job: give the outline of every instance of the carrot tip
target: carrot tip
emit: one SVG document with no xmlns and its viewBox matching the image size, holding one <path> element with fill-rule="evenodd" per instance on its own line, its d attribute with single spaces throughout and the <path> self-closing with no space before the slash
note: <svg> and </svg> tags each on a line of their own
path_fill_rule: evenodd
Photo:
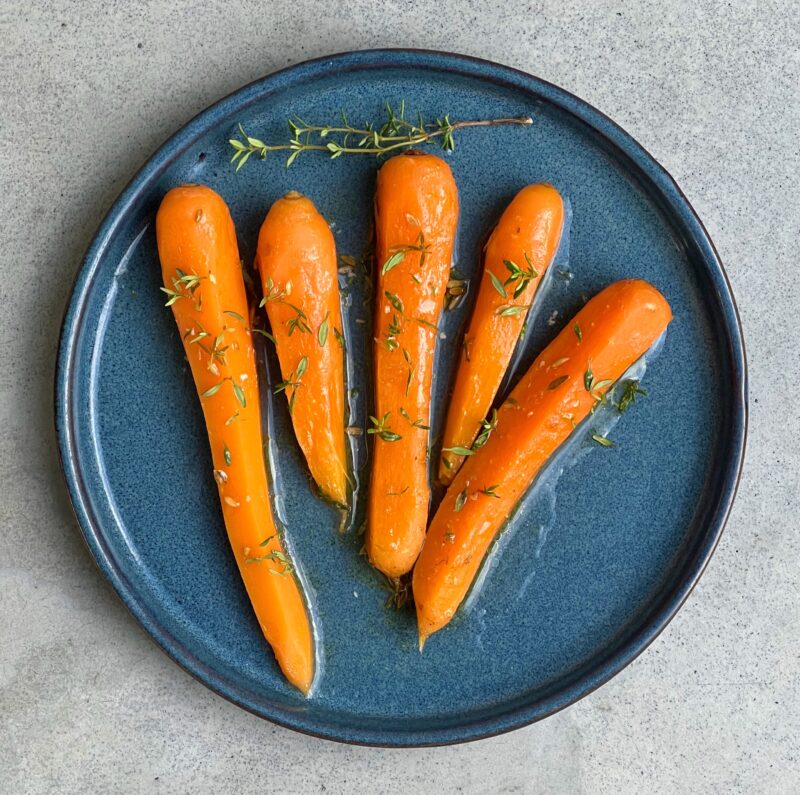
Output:
<svg viewBox="0 0 800 795">
<path fill-rule="evenodd" d="M 429 636 L 420 634 L 419 636 L 419 640 L 418 644 L 419 652 L 422 653 L 426 642 Z"/>
</svg>

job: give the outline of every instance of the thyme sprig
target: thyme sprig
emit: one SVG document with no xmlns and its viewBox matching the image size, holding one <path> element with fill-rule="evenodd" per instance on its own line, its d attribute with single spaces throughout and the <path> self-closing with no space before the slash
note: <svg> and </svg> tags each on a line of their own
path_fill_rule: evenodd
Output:
<svg viewBox="0 0 800 795">
<path fill-rule="evenodd" d="M 530 282 L 534 279 L 538 277 L 538 273 L 535 269 L 527 252 L 524 252 L 523 256 L 526 262 L 527 267 L 523 268 L 519 266 L 511 260 L 503 260 L 504 264 L 510 275 L 503 284 L 507 285 L 512 285 L 516 283 L 512 296 L 515 300 L 524 292 Z"/>
<path fill-rule="evenodd" d="M 531 304 L 505 304 L 497 307 L 495 314 L 501 317 L 508 317 L 515 316 L 531 308 Z"/>
<path fill-rule="evenodd" d="M 263 160 L 271 152 L 289 152 L 286 162 L 288 168 L 303 152 L 321 152 L 334 159 L 346 154 L 382 156 L 392 152 L 435 142 L 444 151 L 453 151 L 455 147 L 454 134 L 460 129 L 506 125 L 529 126 L 534 122 L 531 117 L 521 117 L 451 121 L 449 114 L 427 122 L 420 112 L 414 121 L 406 117 L 405 101 L 401 101 L 397 109 L 387 102 L 385 108 L 386 119 L 380 126 L 374 122 L 366 122 L 360 127 L 351 124 L 346 113 L 342 110 L 339 123 L 331 125 L 312 124 L 295 115 L 287 120 L 291 138 L 284 143 L 271 144 L 247 134 L 242 125 L 238 125 L 238 136 L 228 140 L 232 150 L 231 162 L 236 164 L 236 171 L 240 170 L 253 154 Z"/>
<path fill-rule="evenodd" d="M 290 415 L 293 413 L 298 387 L 302 385 L 301 379 L 307 370 L 308 364 L 308 358 L 303 356 L 294 370 L 289 375 L 286 379 L 276 384 L 272 392 L 276 395 L 291 389 L 288 406 Z"/>
<path fill-rule="evenodd" d="M 187 273 L 180 269 L 176 269 L 177 276 L 172 279 L 173 289 L 162 287 L 159 289 L 166 294 L 168 298 L 164 306 L 171 306 L 182 298 L 191 298 L 194 304 L 194 308 L 199 312 L 202 307 L 202 294 L 198 292 L 201 281 L 206 278 L 197 275 L 193 273 Z"/>
<path fill-rule="evenodd" d="M 262 555 L 248 555 L 249 548 L 245 548 L 245 553 L 244 562 L 248 564 L 259 564 L 265 561 L 272 561 L 277 563 L 282 567 L 281 569 L 271 568 L 269 570 L 272 575 L 285 576 L 292 573 L 294 569 L 293 565 L 286 555 L 279 550 L 274 550 Z M 273 534 L 258 545 L 263 548 L 268 545 L 275 536 Z"/>
<path fill-rule="evenodd" d="M 418 419 L 412 420 L 412 419 L 404 407 L 400 407 L 399 412 L 404 419 L 413 427 L 418 428 L 424 430 L 430 430 L 430 426 L 423 423 L 422 419 Z"/>
<path fill-rule="evenodd" d="M 381 276 L 385 276 L 390 271 L 404 260 L 407 254 L 411 252 L 419 252 L 420 256 L 419 261 L 419 267 L 423 269 L 430 247 L 425 242 L 424 234 L 420 230 L 414 243 L 397 246 L 393 246 L 390 250 L 390 255 L 383 264 L 381 270 Z M 413 221 L 419 226 L 419 221 L 409 214 L 407 216 L 410 222 Z"/>
<path fill-rule="evenodd" d="M 647 396 L 647 391 L 639 386 L 639 382 L 635 380 L 626 380 L 624 383 L 623 391 L 616 406 L 620 413 L 624 413 L 636 400 L 638 396 Z"/>
<path fill-rule="evenodd" d="M 388 423 L 391 412 L 387 412 L 379 419 L 370 415 L 370 420 L 373 426 L 366 431 L 370 435 L 376 435 L 383 440 L 389 442 L 393 442 L 402 439 L 402 436 L 392 431 Z"/>
<path fill-rule="evenodd" d="M 211 397 L 218 393 L 225 382 L 230 382 L 235 396 L 242 408 L 246 408 L 246 400 L 244 391 L 240 385 L 234 381 L 233 377 L 227 376 L 211 387 L 200 394 L 201 398 Z"/>
<path fill-rule="evenodd" d="M 586 392 L 587 390 L 598 404 L 605 400 L 605 394 L 598 391 L 613 384 L 613 379 L 609 379 L 597 380 L 592 372 L 591 361 L 590 359 L 587 364 L 587 368 L 584 374 L 584 385 Z"/>
<path fill-rule="evenodd" d="M 498 420 L 498 414 L 496 409 L 493 409 L 490 419 L 484 419 L 482 422 L 481 431 L 475 440 L 472 447 L 472 451 L 479 449 L 485 445 L 489 438 L 492 432 L 496 429 Z"/>
</svg>

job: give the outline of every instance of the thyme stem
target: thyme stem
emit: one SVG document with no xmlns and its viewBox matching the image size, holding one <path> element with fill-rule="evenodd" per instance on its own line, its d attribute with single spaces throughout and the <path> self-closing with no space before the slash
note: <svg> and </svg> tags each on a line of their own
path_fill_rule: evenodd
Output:
<svg viewBox="0 0 800 795">
<path fill-rule="evenodd" d="M 463 120 L 451 122 L 448 115 L 426 123 L 421 116 L 416 123 L 406 120 L 404 102 L 396 112 L 388 103 L 386 107 L 387 120 L 378 129 L 372 121 L 361 127 L 352 127 L 343 112 L 341 126 L 325 126 L 310 124 L 296 117 L 287 121 L 292 138 L 288 142 L 271 144 L 248 135 L 240 124 L 238 129 L 241 137 L 228 139 L 233 151 L 231 162 L 236 163 L 237 172 L 253 154 L 264 160 L 269 153 L 285 151 L 290 153 L 285 165 L 290 166 L 301 152 L 325 152 L 333 159 L 345 154 L 380 155 L 436 141 L 444 151 L 451 151 L 455 148 L 454 133 L 462 129 L 508 125 L 528 126 L 533 123 L 532 117 L 506 117 L 494 119 Z"/>
</svg>

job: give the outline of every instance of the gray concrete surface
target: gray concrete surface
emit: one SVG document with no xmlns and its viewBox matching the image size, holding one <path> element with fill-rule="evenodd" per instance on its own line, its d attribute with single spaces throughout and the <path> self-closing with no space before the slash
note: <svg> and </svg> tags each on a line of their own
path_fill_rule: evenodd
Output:
<svg viewBox="0 0 800 795">
<path fill-rule="evenodd" d="M 788 793 L 800 789 L 800 468 L 797 333 L 800 220 L 800 12 L 794 0 L 751 2 L 501 2 L 283 2 L 4 2 L 0 7 L 0 482 L 0 792 L 255 792 Z M 716 557 L 688 604 L 648 652 L 599 692 L 545 722 L 510 735 L 461 747 L 411 751 L 354 748 L 306 738 L 264 723 L 218 698 L 176 667 L 150 642 L 99 575 L 82 544 L 62 486 L 54 446 L 51 391 L 56 337 L 66 296 L 83 251 L 101 215 L 138 166 L 165 137 L 206 105 L 256 77 L 309 57 L 348 49 L 403 45 L 455 50 L 505 62 L 553 81 L 598 106 L 634 135 L 674 174 L 706 223 L 727 265 L 741 308 L 749 350 L 752 403 L 749 450 L 740 494 Z"/>
</svg>

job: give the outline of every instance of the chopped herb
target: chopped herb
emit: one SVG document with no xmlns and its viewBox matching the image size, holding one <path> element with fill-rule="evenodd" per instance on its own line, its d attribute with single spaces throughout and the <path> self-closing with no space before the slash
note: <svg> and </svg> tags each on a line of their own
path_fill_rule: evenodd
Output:
<svg viewBox="0 0 800 795">
<path fill-rule="evenodd" d="M 636 400 L 637 396 L 646 396 L 647 392 L 639 386 L 638 382 L 634 380 L 625 380 L 622 394 L 617 405 L 619 412 L 624 413 Z"/>
<path fill-rule="evenodd" d="M 220 391 L 223 382 L 220 382 L 215 385 L 204 391 L 200 396 L 202 398 L 209 397 L 214 395 Z"/>
<path fill-rule="evenodd" d="M 201 282 L 205 277 L 200 277 L 193 273 L 188 274 L 180 269 L 176 269 L 177 278 L 172 279 L 173 289 L 171 290 L 165 287 L 158 288 L 168 296 L 168 300 L 164 306 L 172 306 L 179 298 L 189 297 L 193 299 L 195 309 L 199 311 L 202 305 L 202 295 L 197 292 Z"/>
<path fill-rule="evenodd" d="M 248 564 L 259 564 L 265 561 L 270 561 L 275 562 L 281 565 L 282 569 L 270 568 L 269 570 L 271 574 L 285 576 L 292 573 L 294 568 L 289 559 L 279 550 L 273 550 L 264 555 L 254 556 L 245 556 L 244 561 Z M 264 546 L 267 542 L 263 542 L 260 546 Z"/>
<path fill-rule="evenodd" d="M 527 268 L 522 268 L 512 261 L 507 259 L 503 261 L 506 268 L 510 274 L 504 284 L 509 285 L 516 283 L 513 293 L 513 298 L 518 298 L 525 290 L 531 281 L 538 277 L 538 273 L 533 266 L 528 253 L 524 252 Z"/>
<path fill-rule="evenodd" d="M 201 330 L 193 337 L 189 340 L 189 344 L 197 344 L 201 340 L 211 335 L 198 324 Z M 193 332 L 187 332 L 187 335 L 191 333 Z"/>
<path fill-rule="evenodd" d="M 444 534 L 444 538 L 447 543 L 453 544 L 455 540 L 455 535 L 456 534 L 451 531 L 449 531 Z"/>
<path fill-rule="evenodd" d="M 556 368 L 564 364 L 568 361 L 569 361 L 569 357 L 562 357 L 552 363 L 551 367 Z"/>
<path fill-rule="evenodd" d="M 583 335 L 580 327 L 578 323 L 576 322 L 573 326 L 573 330 L 579 342 L 580 343 L 581 343 L 583 339 Z"/>
<path fill-rule="evenodd" d="M 400 250 L 393 252 L 384 263 L 381 269 L 381 275 L 384 276 L 395 267 L 402 262 L 405 257 L 405 250 Z"/>
<path fill-rule="evenodd" d="M 468 491 L 466 486 L 461 493 L 456 496 L 454 508 L 455 512 L 460 512 L 464 506 L 468 497 Z"/>
<path fill-rule="evenodd" d="M 286 294 L 285 289 L 276 287 L 271 277 L 267 278 L 267 294 L 262 299 L 259 304 L 259 308 L 264 306 L 267 303 L 273 301 L 282 301 Z"/>
<path fill-rule="evenodd" d="M 593 387 L 594 381 L 594 377 L 591 366 L 591 360 L 589 360 L 587 364 L 587 368 L 584 374 L 584 386 L 586 391 L 591 392 Z"/>
<path fill-rule="evenodd" d="M 384 291 L 384 295 L 389 301 L 392 306 L 402 315 L 404 311 L 403 303 L 402 302 L 397 295 L 388 291 Z"/>
<path fill-rule="evenodd" d="M 223 446 L 223 454 L 226 465 L 230 466 L 232 462 L 232 458 L 231 453 L 226 443 Z"/>
<path fill-rule="evenodd" d="M 223 313 L 228 315 L 238 320 L 243 323 L 245 322 L 245 318 L 239 313 L 232 310 L 224 310 Z"/>
<path fill-rule="evenodd" d="M 602 402 L 606 399 L 604 394 L 598 394 L 598 390 L 602 389 L 613 384 L 613 379 L 596 380 L 592 371 L 591 364 L 591 360 L 589 360 L 584 376 L 584 384 L 586 391 L 590 392 L 593 398 L 598 402 Z"/>
<path fill-rule="evenodd" d="M 290 415 L 293 413 L 298 387 L 301 386 L 301 379 L 307 370 L 308 360 L 306 356 L 303 356 L 294 370 L 289 375 L 286 379 L 276 384 L 273 390 L 274 395 L 291 389 L 291 394 L 289 397 L 289 409 Z"/>
<path fill-rule="evenodd" d="M 345 346 L 345 339 L 342 333 L 338 328 L 334 327 L 333 332 L 335 338 L 340 345 L 344 348 Z"/>
<path fill-rule="evenodd" d="M 158 288 L 168 296 L 168 300 L 164 305 L 168 307 L 184 296 L 178 292 L 169 289 L 164 287 Z"/>
<path fill-rule="evenodd" d="M 435 331 L 437 330 L 437 326 L 431 322 L 423 318 L 417 317 L 412 318 L 413 321 L 423 326 Z"/>
<path fill-rule="evenodd" d="M 602 396 L 596 395 L 597 391 L 612 384 L 613 384 L 613 379 L 605 379 L 600 381 L 595 381 L 593 385 L 593 392 L 594 396 L 598 399 L 602 399 Z"/>
<path fill-rule="evenodd" d="M 242 388 L 239 384 L 232 380 L 233 391 L 238 401 L 244 409 L 246 406 L 246 400 L 244 392 Z"/>
<path fill-rule="evenodd" d="M 317 336 L 319 344 L 322 348 L 325 346 L 328 334 L 328 321 L 329 313 L 326 313 L 326 315 L 319 327 Z"/>
<path fill-rule="evenodd" d="M 494 484 L 479 490 L 479 494 L 480 493 L 493 498 L 500 499 L 500 495 L 496 494 L 496 490 L 499 486 L 499 484 Z"/>
<path fill-rule="evenodd" d="M 265 330 L 258 328 L 252 328 L 251 331 L 264 337 L 269 340 L 275 344 L 277 344 L 274 336 L 270 333 Z"/>
<path fill-rule="evenodd" d="M 496 310 L 496 314 L 501 317 L 508 317 L 517 315 L 530 307 L 523 305 L 506 305 L 500 307 Z"/>
<path fill-rule="evenodd" d="M 387 334 L 385 335 L 384 342 L 386 348 L 389 352 L 396 350 L 399 346 L 396 336 L 400 333 L 401 329 L 398 315 L 392 313 L 392 317 L 389 323 Z"/>
<path fill-rule="evenodd" d="M 492 284 L 497 292 L 501 295 L 503 299 L 507 299 L 507 295 L 505 287 L 499 278 L 491 271 L 487 271 L 490 278 Z"/>
<path fill-rule="evenodd" d="M 229 346 L 223 346 L 224 338 L 224 331 L 215 337 L 212 347 L 209 353 L 211 360 L 211 364 L 209 365 L 209 369 L 213 369 L 210 365 L 217 361 L 221 364 L 225 365 L 225 352 L 228 350 Z"/>
<path fill-rule="evenodd" d="M 291 336 L 296 329 L 303 333 L 311 333 L 311 329 L 307 322 L 307 317 L 301 309 L 291 304 L 284 302 L 288 306 L 296 313 L 294 317 L 286 321 L 288 329 L 288 336 Z"/>
<path fill-rule="evenodd" d="M 393 442 L 402 439 L 402 436 L 392 431 L 387 424 L 391 412 L 387 412 L 379 421 L 375 416 L 370 416 L 370 420 L 374 426 L 367 430 L 367 434 L 376 435 L 383 440 L 389 442 Z"/>
<path fill-rule="evenodd" d="M 227 419 L 226 420 L 224 424 L 227 426 L 233 423 L 240 415 L 238 409 L 236 412 Z"/>
<path fill-rule="evenodd" d="M 565 374 L 555 379 L 549 384 L 547 388 L 549 391 L 553 391 L 566 382 L 569 378 L 569 374 Z"/>
<path fill-rule="evenodd" d="M 407 420 L 411 426 L 425 430 L 430 430 L 430 426 L 424 424 L 421 419 L 412 420 L 404 407 L 400 407 L 399 412 L 403 418 Z"/>
<path fill-rule="evenodd" d="M 616 446 L 614 442 L 602 436 L 596 434 L 592 434 L 590 438 L 603 447 L 612 448 Z"/>
<path fill-rule="evenodd" d="M 463 447 L 459 446 L 455 446 L 450 448 L 443 448 L 442 452 L 450 452 L 456 455 L 461 456 L 470 456 L 474 454 L 474 451 L 468 448 Z"/>
<path fill-rule="evenodd" d="M 472 449 L 474 451 L 484 446 L 488 440 L 492 432 L 496 429 L 498 418 L 496 409 L 493 409 L 491 417 L 489 420 L 483 420 L 481 433 L 478 435 L 473 444 Z"/>
</svg>

